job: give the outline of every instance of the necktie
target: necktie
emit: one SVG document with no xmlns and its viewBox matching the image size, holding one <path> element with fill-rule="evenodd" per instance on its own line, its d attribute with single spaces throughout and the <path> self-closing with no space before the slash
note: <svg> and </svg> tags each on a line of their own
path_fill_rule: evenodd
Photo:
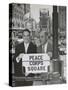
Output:
<svg viewBox="0 0 68 90">
<path fill-rule="evenodd" d="M 42 53 L 44 53 L 44 46 L 42 46 Z"/>
</svg>

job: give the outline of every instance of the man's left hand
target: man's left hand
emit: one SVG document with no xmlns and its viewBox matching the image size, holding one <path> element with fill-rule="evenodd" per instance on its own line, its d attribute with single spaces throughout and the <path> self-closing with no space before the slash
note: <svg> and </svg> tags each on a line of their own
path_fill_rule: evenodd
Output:
<svg viewBox="0 0 68 90">
<path fill-rule="evenodd" d="M 48 54 L 50 57 L 51 59 L 52 55 L 52 52 L 48 52 Z"/>
</svg>

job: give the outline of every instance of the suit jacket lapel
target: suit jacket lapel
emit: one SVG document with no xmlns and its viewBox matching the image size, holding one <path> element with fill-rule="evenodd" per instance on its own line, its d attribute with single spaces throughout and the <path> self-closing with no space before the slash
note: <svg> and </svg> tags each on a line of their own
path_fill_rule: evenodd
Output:
<svg viewBox="0 0 68 90">
<path fill-rule="evenodd" d="M 38 54 L 39 53 L 42 53 L 42 45 L 40 45 L 37 49 Z"/>
<path fill-rule="evenodd" d="M 25 49 L 24 42 L 22 44 L 23 53 L 25 53 Z"/>
<path fill-rule="evenodd" d="M 48 41 L 47 50 L 46 52 L 48 53 L 52 47 L 50 45 Z"/>
<path fill-rule="evenodd" d="M 27 53 L 29 53 L 31 45 L 31 44 L 30 42 L 27 50 Z"/>
</svg>

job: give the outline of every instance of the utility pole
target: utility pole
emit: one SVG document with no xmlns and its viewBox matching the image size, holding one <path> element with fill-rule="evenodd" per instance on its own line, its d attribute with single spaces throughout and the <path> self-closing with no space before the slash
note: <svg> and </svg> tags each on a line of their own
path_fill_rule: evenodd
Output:
<svg viewBox="0 0 68 90">
<path fill-rule="evenodd" d="M 52 13 L 53 19 L 53 72 L 58 72 L 61 76 L 61 66 L 62 68 L 61 64 L 62 65 L 60 60 L 59 59 L 58 46 L 58 17 L 57 6 L 53 6 L 53 15 Z"/>
</svg>

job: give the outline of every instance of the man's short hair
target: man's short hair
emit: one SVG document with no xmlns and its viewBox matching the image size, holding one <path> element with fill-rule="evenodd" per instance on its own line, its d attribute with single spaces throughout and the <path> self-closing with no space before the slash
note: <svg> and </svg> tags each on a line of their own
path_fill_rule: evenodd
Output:
<svg viewBox="0 0 68 90">
<path fill-rule="evenodd" d="M 48 32 L 44 31 L 40 31 L 40 33 L 42 33 L 46 35 L 47 36 L 48 36 Z"/>
<path fill-rule="evenodd" d="M 29 29 L 24 29 L 23 32 L 23 34 L 26 30 L 30 35 L 30 30 Z"/>
</svg>

